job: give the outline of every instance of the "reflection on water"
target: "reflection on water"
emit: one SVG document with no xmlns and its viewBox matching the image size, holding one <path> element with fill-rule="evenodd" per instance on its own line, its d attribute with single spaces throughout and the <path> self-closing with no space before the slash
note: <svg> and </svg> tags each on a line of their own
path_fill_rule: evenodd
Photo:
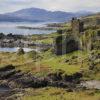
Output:
<svg viewBox="0 0 100 100">
<path fill-rule="evenodd" d="M 19 47 L 10 48 L 6 47 L 7 48 L 0 48 L 0 51 L 3 52 L 14 52 L 18 51 Z M 37 50 L 35 49 L 27 48 L 23 48 L 24 51 L 27 52 L 34 50 Z"/>
<path fill-rule="evenodd" d="M 3 92 L 9 91 L 10 90 L 9 87 L 6 87 L 0 86 L 0 93 Z"/>
</svg>

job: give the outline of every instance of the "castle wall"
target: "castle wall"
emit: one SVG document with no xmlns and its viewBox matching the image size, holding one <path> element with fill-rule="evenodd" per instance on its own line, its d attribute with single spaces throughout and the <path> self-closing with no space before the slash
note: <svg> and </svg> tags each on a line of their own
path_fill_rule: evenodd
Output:
<svg viewBox="0 0 100 100">
<path fill-rule="evenodd" d="M 63 31 L 59 30 L 61 31 L 58 31 L 59 36 L 56 37 L 54 43 L 55 45 L 54 46 L 55 54 L 57 55 L 61 55 L 66 54 L 73 51 L 78 50 L 79 50 L 81 46 L 80 45 L 80 41 L 79 37 L 80 33 L 84 31 L 84 27 L 83 29 L 84 23 L 79 20 L 80 19 L 74 18 L 72 20 L 71 26 L 72 24 L 72 34 L 68 36 L 67 35 L 65 36 L 63 35 Z"/>
<path fill-rule="evenodd" d="M 75 35 L 79 36 L 80 33 L 84 31 L 84 23 L 78 19 L 76 18 L 72 18 L 71 24 L 72 28 L 72 32 L 74 36 Z"/>
<path fill-rule="evenodd" d="M 55 54 L 57 55 L 61 55 L 69 53 L 76 50 L 80 49 L 79 46 L 79 41 L 78 41 L 72 36 L 57 36 L 59 37 L 55 38 L 55 48 L 54 46 L 55 50 Z"/>
</svg>

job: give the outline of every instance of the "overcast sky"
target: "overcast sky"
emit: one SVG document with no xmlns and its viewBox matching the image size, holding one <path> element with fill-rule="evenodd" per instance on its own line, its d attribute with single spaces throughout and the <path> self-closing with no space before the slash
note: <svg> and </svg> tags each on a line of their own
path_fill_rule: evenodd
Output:
<svg viewBox="0 0 100 100">
<path fill-rule="evenodd" d="M 56 11 L 54 10 L 58 11 L 57 10 L 69 12 L 73 12 L 82 11 L 80 10 L 84 11 L 88 11 L 99 12 L 100 10 L 100 0 L 0 0 L 0 13 L 3 13 L 15 11 L 20 9 L 33 7 L 47 9 L 47 10 Z"/>
</svg>

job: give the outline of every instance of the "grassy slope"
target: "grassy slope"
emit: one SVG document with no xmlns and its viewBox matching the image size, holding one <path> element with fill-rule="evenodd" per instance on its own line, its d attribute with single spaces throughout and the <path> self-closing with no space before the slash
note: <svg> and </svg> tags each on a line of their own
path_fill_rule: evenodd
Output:
<svg viewBox="0 0 100 100">
<path fill-rule="evenodd" d="M 100 18 L 100 13 L 96 13 L 98 14 L 95 14 L 84 17 L 82 18 L 94 18 L 92 19 Z"/>
<path fill-rule="evenodd" d="M 42 59 L 37 59 L 37 62 L 33 55 L 35 53 L 27 53 L 23 55 L 18 55 L 15 53 L 0 53 L 0 65 L 1 67 L 8 64 L 12 64 L 16 66 L 17 69 L 21 69 L 23 71 L 27 72 L 27 71 L 39 76 L 41 76 L 45 75 L 49 72 L 59 69 L 65 70 L 64 71 L 68 74 L 70 74 L 81 71 L 82 70 L 88 70 L 88 68 L 87 63 L 88 63 L 86 59 L 87 59 L 88 55 L 86 52 L 77 51 L 66 55 L 61 56 L 57 56 L 51 53 L 50 49 L 49 51 L 45 52 L 39 55 L 42 56 Z M 27 89 L 27 91 L 25 95 L 20 99 L 22 100 L 99 100 L 100 98 L 100 92 L 95 90 L 87 91 L 71 92 L 67 92 L 63 89 L 59 88 L 46 87 L 48 88 L 42 88 L 34 90 L 35 89 Z M 87 71 L 88 75 L 90 74 L 89 79 L 95 79 L 100 80 L 100 75 L 99 71 L 98 74 L 90 73 L 92 72 L 88 73 Z M 83 66 L 80 65 L 82 64 L 81 61 L 83 60 L 85 60 Z M 72 59 L 78 55 L 79 55 L 79 58 Z M 69 62 L 64 62 L 67 60 L 69 60 Z"/>
<path fill-rule="evenodd" d="M 16 66 L 16 68 L 21 69 L 23 71 L 29 71 L 34 74 L 37 75 L 41 76 L 44 75 L 48 74 L 49 72 L 58 71 L 56 70 L 60 69 L 64 70 L 67 74 L 71 74 L 82 71 L 88 71 L 88 62 L 89 64 L 88 57 L 88 53 L 80 51 L 78 51 L 71 53 L 61 56 L 57 56 L 53 54 L 52 53 L 50 49 L 49 51 L 47 51 L 41 54 L 38 54 L 38 56 L 31 52 L 29 53 L 27 53 L 23 55 L 18 55 L 15 53 L 0 53 L 0 66 L 9 65 L 7 64 L 12 64 Z M 94 75 L 88 78 L 100 79 L 100 74 L 98 73 L 94 74 L 92 74 Z M 99 63 L 98 67 L 99 69 L 99 65 L 100 65 Z M 93 76 L 97 75 L 96 76 L 96 77 Z"/>
<path fill-rule="evenodd" d="M 48 88 L 44 88 L 35 90 L 31 89 L 27 90 L 28 94 L 27 96 L 27 94 L 21 99 L 26 100 L 99 100 L 100 98 L 100 94 L 99 96 L 100 92 L 98 91 L 92 90 L 90 91 L 86 90 L 88 91 L 76 92 L 66 92 L 66 90 L 60 88 L 56 88 L 46 87 Z"/>
</svg>

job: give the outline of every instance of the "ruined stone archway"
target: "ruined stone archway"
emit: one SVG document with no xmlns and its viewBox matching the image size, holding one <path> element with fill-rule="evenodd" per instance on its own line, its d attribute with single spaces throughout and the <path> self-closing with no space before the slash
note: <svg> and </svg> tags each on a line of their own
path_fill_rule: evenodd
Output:
<svg viewBox="0 0 100 100">
<path fill-rule="evenodd" d="M 78 50 L 79 48 L 79 42 L 74 39 L 72 39 L 66 42 L 66 53 L 67 53 Z"/>
<path fill-rule="evenodd" d="M 56 56 L 57 55 L 61 55 L 66 54 L 73 51 L 79 50 L 80 46 L 80 42 L 72 36 L 68 37 L 64 36 L 58 36 L 55 40 L 55 44 L 54 48 Z"/>
</svg>

